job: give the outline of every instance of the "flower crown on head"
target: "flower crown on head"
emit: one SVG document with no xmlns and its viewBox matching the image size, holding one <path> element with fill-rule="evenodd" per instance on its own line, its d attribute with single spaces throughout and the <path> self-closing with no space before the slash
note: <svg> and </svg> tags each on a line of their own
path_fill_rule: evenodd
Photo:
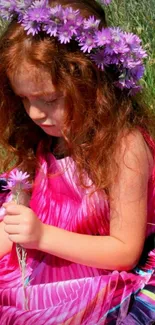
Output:
<svg viewBox="0 0 155 325">
<path fill-rule="evenodd" d="M 92 61 L 96 64 L 99 69 L 103 70 L 107 67 L 111 67 L 115 72 L 118 77 L 115 83 L 116 86 L 122 89 L 127 88 L 132 95 L 141 89 L 139 82 L 144 73 L 144 68 L 143 59 L 147 57 L 146 51 L 142 49 L 140 37 L 132 33 L 124 32 L 118 27 L 111 27 L 99 29 L 100 20 L 91 15 L 88 19 L 82 17 L 79 10 L 73 10 L 72 6 L 64 9 L 60 4 L 54 7 L 49 6 L 48 0 L 0 0 L 0 14 L 3 19 L 9 20 L 16 19 L 24 28 L 28 35 L 30 34 L 35 35 L 42 31 L 52 37 L 56 37 L 61 44 L 67 44 L 72 40 L 76 40 L 82 52 L 89 56 Z M 100 3 L 109 4 L 112 0 L 100 0 Z"/>
</svg>

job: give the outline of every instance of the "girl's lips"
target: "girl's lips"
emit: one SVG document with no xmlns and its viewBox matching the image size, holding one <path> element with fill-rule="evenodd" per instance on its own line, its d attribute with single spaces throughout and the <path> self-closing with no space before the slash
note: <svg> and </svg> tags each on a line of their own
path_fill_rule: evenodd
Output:
<svg viewBox="0 0 155 325">
<path fill-rule="evenodd" d="M 45 125 L 41 124 L 40 126 L 43 128 L 55 127 L 53 126 L 55 125 Z"/>
</svg>

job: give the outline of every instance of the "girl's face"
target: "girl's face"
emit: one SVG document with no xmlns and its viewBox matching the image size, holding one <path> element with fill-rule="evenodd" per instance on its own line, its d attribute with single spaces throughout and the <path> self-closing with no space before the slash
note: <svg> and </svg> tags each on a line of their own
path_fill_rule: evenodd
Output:
<svg viewBox="0 0 155 325">
<path fill-rule="evenodd" d="M 19 70 L 17 74 L 10 78 L 11 83 L 14 93 L 20 97 L 23 103 L 25 109 L 30 118 L 40 127 L 44 130 L 44 132 L 52 136 L 61 137 L 62 135 L 63 120 L 65 107 L 64 102 L 64 98 L 63 93 L 57 91 L 52 83 L 50 75 L 45 71 L 38 68 L 34 67 L 27 63 L 23 63 Z"/>
</svg>

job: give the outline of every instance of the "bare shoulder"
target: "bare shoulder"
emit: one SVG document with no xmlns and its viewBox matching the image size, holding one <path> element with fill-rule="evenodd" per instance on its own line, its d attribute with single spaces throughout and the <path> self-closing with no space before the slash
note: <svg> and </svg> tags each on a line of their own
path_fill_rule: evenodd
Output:
<svg viewBox="0 0 155 325">
<path fill-rule="evenodd" d="M 120 137 L 117 148 L 115 158 L 118 167 L 118 171 L 116 175 L 109 191 L 110 195 L 110 235 L 120 240 L 126 245 L 130 262 L 132 267 L 136 265 L 140 257 L 143 247 L 145 238 L 147 221 L 148 182 L 153 166 L 153 158 L 150 150 L 141 133 L 137 130 L 133 131 L 127 132 Z"/>
<path fill-rule="evenodd" d="M 121 135 L 119 139 L 118 138 L 119 143 L 116 154 L 116 160 L 121 168 L 123 163 L 130 168 L 134 167 L 138 171 L 148 172 L 149 177 L 152 173 L 153 168 L 154 164 L 154 160 L 150 149 L 143 136 L 140 131 L 136 129 L 131 131 L 126 131 Z"/>
</svg>

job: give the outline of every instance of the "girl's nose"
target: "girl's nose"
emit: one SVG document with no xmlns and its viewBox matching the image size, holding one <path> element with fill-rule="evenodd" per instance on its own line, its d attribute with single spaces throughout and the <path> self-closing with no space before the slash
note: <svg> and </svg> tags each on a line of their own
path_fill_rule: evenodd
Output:
<svg viewBox="0 0 155 325">
<path fill-rule="evenodd" d="M 29 107 L 29 111 L 28 113 L 31 119 L 36 121 L 45 119 L 47 115 L 44 111 L 34 105 L 31 104 Z"/>
</svg>

